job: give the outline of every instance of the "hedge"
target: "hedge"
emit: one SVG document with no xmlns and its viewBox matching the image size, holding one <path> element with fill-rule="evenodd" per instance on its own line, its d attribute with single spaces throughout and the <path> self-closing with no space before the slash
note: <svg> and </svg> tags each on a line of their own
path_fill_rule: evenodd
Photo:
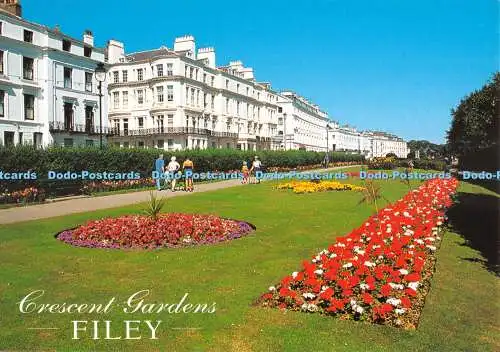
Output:
<svg viewBox="0 0 500 352">
<path fill-rule="evenodd" d="M 391 157 L 380 157 L 378 158 L 372 158 L 368 163 L 368 168 L 371 169 L 386 170 L 390 170 L 394 169 L 398 167 L 409 167 L 409 159 L 398 159 Z M 417 169 L 429 170 L 444 171 L 446 167 L 446 163 L 442 160 L 430 159 L 412 159 L 414 168 Z"/>
<path fill-rule="evenodd" d="M 102 149 L 94 147 L 49 147 L 45 149 L 38 149 L 28 146 L 15 146 L 11 147 L 0 147 L 0 170 L 4 172 L 24 172 L 29 170 L 37 173 L 38 179 L 34 181 L 0 181 L 0 188 L 19 189 L 28 186 L 40 187 L 50 191 L 57 189 L 64 193 L 72 193 L 70 189 L 83 187 L 83 181 L 50 181 L 46 179 L 48 171 L 64 172 L 68 171 L 75 172 L 86 170 L 90 172 L 114 172 L 127 173 L 132 171 L 137 172 L 144 178 L 151 177 L 155 159 L 162 153 L 167 163 L 174 154 L 180 164 L 188 156 L 194 163 L 196 172 L 241 170 L 243 160 L 249 162 L 249 166 L 255 155 L 258 155 L 264 167 L 295 168 L 301 166 L 321 164 L 324 159 L 325 153 L 299 150 L 279 151 L 243 151 L 232 149 L 214 149 L 177 151 L 173 152 L 154 149 L 130 149 L 110 147 Z M 330 162 L 364 162 L 364 156 L 335 152 L 330 152 Z M 68 187 L 68 192 L 64 192 L 64 187 Z"/>
</svg>

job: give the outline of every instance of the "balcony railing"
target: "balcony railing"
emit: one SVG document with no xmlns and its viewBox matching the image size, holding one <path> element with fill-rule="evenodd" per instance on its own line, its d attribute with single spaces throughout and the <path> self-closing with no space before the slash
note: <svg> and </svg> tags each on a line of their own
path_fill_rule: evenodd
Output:
<svg viewBox="0 0 500 352">
<path fill-rule="evenodd" d="M 80 133 L 92 135 L 96 135 L 100 134 L 100 126 L 78 124 L 68 125 L 63 122 L 58 121 L 56 122 L 49 122 L 49 131 L 52 133 Z M 114 129 L 103 125 L 102 132 L 105 135 L 113 135 L 115 131 Z"/>
<path fill-rule="evenodd" d="M 190 134 L 194 134 L 217 137 L 237 138 L 238 133 L 213 131 L 208 129 L 203 128 L 185 127 L 158 127 L 156 128 L 148 128 L 132 130 L 119 130 L 121 131 L 114 130 L 113 135 L 120 136 L 141 136 L 164 135 L 175 135 Z"/>
</svg>

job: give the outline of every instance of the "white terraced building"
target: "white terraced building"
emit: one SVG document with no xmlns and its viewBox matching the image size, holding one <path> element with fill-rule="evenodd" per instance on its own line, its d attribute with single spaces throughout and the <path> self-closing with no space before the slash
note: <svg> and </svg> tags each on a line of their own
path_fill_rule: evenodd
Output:
<svg viewBox="0 0 500 352">
<path fill-rule="evenodd" d="M 370 140 L 371 146 L 371 156 L 376 157 L 383 157 L 391 153 L 395 155 L 400 158 L 406 158 L 410 152 L 406 141 L 394 135 L 388 133 L 376 131 L 366 131 L 367 134 Z"/>
<path fill-rule="evenodd" d="M 8 145 L 21 144 L 33 144 L 37 146 L 45 146 L 51 144 L 68 145 L 93 145 L 99 142 L 99 109 L 103 108 L 103 126 L 106 133 L 107 119 L 107 100 L 106 85 L 103 86 L 103 105 L 99 107 L 99 96 L 94 71 L 98 63 L 104 63 L 104 49 L 95 47 L 92 33 L 86 30 L 81 41 L 63 34 L 57 27 L 52 29 L 26 20 L 21 17 L 21 8 L 17 1 L 9 0 L 0 0 L 0 144 Z"/>
<path fill-rule="evenodd" d="M 165 47 L 147 51 L 126 54 L 123 43 L 113 40 L 109 41 L 107 49 L 108 62 L 111 66 L 108 73 L 109 93 L 109 121 L 117 134 L 109 140 L 113 145 L 124 147 L 151 147 L 168 150 L 218 148 L 236 148 L 244 150 L 275 149 L 282 142 L 272 138 L 278 134 L 278 104 L 279 96 L 265 83 L 260 83 L 255 80 L 252 68 L 244 67 L 241 61 L 230 62 L 227 66 L 217 67 L 215 50 L 211 48 L 196 48 L 195 39 L 191 36 L 175 38 L 173 49 Z"/>
<path fill-rule="evenodd" d="M 375 131 L 359 131 L 353 127 L 347 125 L 341 126 L 336 122 L 332 122 L 329 131 L 329 145 L 331 150 L 340 151 L 365 155 L 367 158 L 378 157 L 383 157 L 390 153 L 394 154 L 400 158 L 406 158 L 409 152 L 406 141 L 394 135 L 388 133 Z"/>
<path fill-rule="evenodd" d="M 282 91 L 278 99 L 279 110 L 278 129 L 279 136 L 277 140 L 282 139 L 281 145 L 285 150 L 294 149 L 300 149 L 318 151 L 327 151 L 327 125 L 330 121 L 327 113 L 323 111 L 317 106 L 298 94 L 291 91 Z"/>
</svg>

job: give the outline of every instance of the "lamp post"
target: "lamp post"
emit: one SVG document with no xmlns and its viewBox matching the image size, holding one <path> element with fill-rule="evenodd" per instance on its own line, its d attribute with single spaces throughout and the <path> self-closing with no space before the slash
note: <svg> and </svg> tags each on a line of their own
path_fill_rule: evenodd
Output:
<svg viewBox="0 0 500 352">
<path fill-rule="evenodd" d="M 286 119 L 287 115 L 285 112 L 283 115 L 283 142 L 285 152 L 286 150 L 286 144 L 287 140 L 286 135 Z"/>
<path fill-rule="evenodd" d="M 106 70 L 103 63 L 98 63 L 98 64 L 95 70 L 95 77 L 99 84 L 98 83 L 99 95 L 99 102 L 100 124 L 100 133 L 99 131 L 100 139 L 100 147 L 102 150 L 103 146 L 103 137 L 102 124 L 103 126 L 102 117 L 102 83 L 106 78 Z"/>
<path fill-rule="evenodd" d="M 326 125 L 326 147 L 325 164 L 325 168 L 328 168 L 329 162 L 329 129 L 330 127 L 328 123 Z"/>
</svg>

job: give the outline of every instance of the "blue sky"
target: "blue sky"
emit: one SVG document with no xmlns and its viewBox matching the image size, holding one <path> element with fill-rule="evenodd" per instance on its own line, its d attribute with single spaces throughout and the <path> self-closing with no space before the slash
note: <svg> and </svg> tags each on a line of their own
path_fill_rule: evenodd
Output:
<svg viewBox="0 0 500 352">
<path fill-rule="evenodd" d="M 333 119 L 364 129 L 386 130 L 407 139 L 426 139 L 439 143 L 443 143 L 450 121 L 450 109 L 472 90 L 480 88 L 498 68 L 498 28 L 499 0 L 345 0 L 291 1 L 255 0 L 244 2 L 231 1 L 159 0 L 140 1 L 96 0 L 23 0 L 23 14 L 26 19 L 50 26 L 59 24 L 64 33 L 80 38 L 83 29 L 90 28 L 94 33 L 97 45 L 103 46 L 109 38 L 124 41 L 127 52 L 151 49 L 164 45 L 172 48 L 174 37 L 186 34 L 194 34 L 198 46 L 215 46 L 218 66 L 239 58 L 245 65 L 253 67 L 258 80 L 271 82 L 276 90 L 291 89 L 319 104 Z"/>
</svg>

